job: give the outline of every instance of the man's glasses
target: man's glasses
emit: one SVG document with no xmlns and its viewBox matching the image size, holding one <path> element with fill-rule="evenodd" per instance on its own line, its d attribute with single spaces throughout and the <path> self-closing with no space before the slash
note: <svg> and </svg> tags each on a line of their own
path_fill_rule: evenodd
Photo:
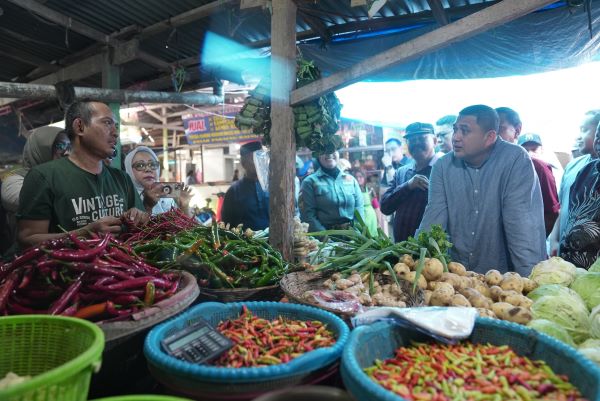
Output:
<svg viewBox="0 0 600 401">
<path fill-rule="evenodd" d="M 156 170 L 159 168 L 160 164 L 155 161 L 154 161 L 146 163 L 144 162 L 137 162 L 132 165 L 133 168 L 138 171 L 142 171 L 146 170 L 147 167 L 151 170 Z"/>
<path fill-rule="evenodd" d="M 58 142 L 53 145 L 54 151 L 58 151 L 63 152 L 72 150 L 71 149 L 71 143 L 69 142 Z"/>
</svg>

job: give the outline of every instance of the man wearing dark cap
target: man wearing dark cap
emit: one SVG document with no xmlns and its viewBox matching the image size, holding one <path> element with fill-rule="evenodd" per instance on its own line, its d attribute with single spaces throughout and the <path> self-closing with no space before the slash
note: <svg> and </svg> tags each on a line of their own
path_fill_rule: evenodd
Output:
<svg viewBox="0 0 600 401">
<path fill-rule="evenodd" d="M 407 165 L 401 167 L 397 170 L 393 181 L 382 197 L 381 202 L 381 211 L 386 215 L 394 214 L 394 238 L 396 242 L 405 240 L 415 232 L 421 221 L 427 202 L 430 173 L 434 164 L 443 153 L 436 153 L 435 148 L 437 141 L 433 126 L 427 123 L 416 122 L 407 126 L 405 136 L 412 159 Z"/>
<path fill-rule="evenodd" d="M 518 144 L 527 150 L 530 156 L 540 184 L 544 208 L 544 217 L 546 236 L 550 234 L 559 213 L 560 207 L 555 178 L 550 164 L 542 160 L 540 151 L 542 146 L 542 142 L 540 136 L 536 134 L 523 134 L 518 137 Z"/>
<path fill-rule="evenodd" d="M 492 268 L 502 272 L 515 271 L 527 277 L 533 266 L 547 257 L 546 252 L 542 197 L 539 184 L 529 156 L 523 148 L 500 139 L 498 134 L 499 126 L 498 113 L 491 107 L 484 105 L 472 105 L 461 110 L 454 125 L 453 140 L 453 151 L 447 154 L 436 163 L 431 172 L 428 203 L 418 232 L 430 230 L 432 225 L 439 224 L 447 231 L 453 244 L 450 255 L 453 260 L 461 263 L 471 270 L 483 274 Z"/>
<path fill-rule="evenodd" d="M 254 152 L 262 150 L 261 142 L 255 141 L 243 145 L 240 149 L 241 164 L 245 172 L 244 178 L 233 183 L 226 193 L 224 199 L 222 210 L 222 221 L 227 224 L 233 227 L 242 224 L 244 228 L 249 228 L 253 230 L 261 230 L 269 227 L 269 194 L 263 190 L 259 182 L 253 158 Z"/>
</svg>

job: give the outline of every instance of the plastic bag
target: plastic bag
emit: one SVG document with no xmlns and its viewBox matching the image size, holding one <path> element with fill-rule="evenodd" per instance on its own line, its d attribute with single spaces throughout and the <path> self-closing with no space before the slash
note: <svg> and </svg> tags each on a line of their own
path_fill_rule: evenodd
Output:
<svg viewBox="0 0 600 401">
<path fill-rule="evenodd" d="M 270 151 L 258 150 L 253 153 L 253 159 L 258 179 L 263 191 L 269 193 L 269 173 L 270 155 Z"/>
<path fill-rule="evenodd" d="M 370 324 L 380 321 L 388 321 L 401 326 L 415 329 L 439 341 L 452 344 L 469 337 L 471 334 L 478 314 L 476 308 L 435 307 L 399 308 L 387 307 L 381 307 L 372 309 L 356 316 L 351 319 L 353 327 Z"/>
<path fill-rule="evenodd" d="M 304 299 L 316 305 L 344 313 L 362 313 L 364 309 L 357 296 L 354 295 L 347 292 L 336 290 L 308 290 L 303 295 Z"/>
</svg>

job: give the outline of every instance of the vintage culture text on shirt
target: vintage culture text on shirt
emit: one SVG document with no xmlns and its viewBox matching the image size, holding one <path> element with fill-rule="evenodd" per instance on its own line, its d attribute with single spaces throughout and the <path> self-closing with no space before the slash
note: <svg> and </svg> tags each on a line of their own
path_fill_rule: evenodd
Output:
<svg viewBox="0 0 600 401">
<path fill-rule="evenodd" d="M 81 227 L 107 216 L 121 216 L 125 211 L 125 200 L 117 194 L 112 194 L 105 196 L 97 196 L 84 199 L 83 197 L 73 198 L 71 200 L 74 212 L 73 222 L 76 226 Z"/>
</svg>

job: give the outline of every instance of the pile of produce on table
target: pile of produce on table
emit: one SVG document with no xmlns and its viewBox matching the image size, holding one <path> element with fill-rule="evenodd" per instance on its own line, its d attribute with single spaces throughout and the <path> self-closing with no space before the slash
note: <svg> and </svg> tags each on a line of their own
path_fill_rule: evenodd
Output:
<svg viewBox="0 0 600 401">
<path fill-rule="evenodd" d="M 336 242 L 323 244 L 320 250 L 327 250 L 329 256 L 324 256 L 324 261 L 313 268 L 318 271 L 335 271 L 330 280 L 324 282 L 324 286 L 331 291 L 343 291 L 357 297 L 363 306 L 405 306 L 407 296 L 405 286 L 401 285 L 399 279 L 411 282 L 414 291 L 417 287 L 424 292 L 424 304 L 432 306 L 476 307 L 480 315 L 525 324 L 532 320 L 530 308 L 533 302 L 525 295 L 537 287 L 536 282 L 513 272 L 502 274 L 496 270 L 489 270 L 485 275 L 468 271 L 462 264 L 449 261 L 448 251 L 452 246 L 441 226 L 433 226 L 430 232 L 422 232 L 416 237 L 395 244 L 381 231 L 377 237 L 371 236 L 358 218 L 358 223 L 350 230 L 332 230 L 314 233 L 309 235 L 334 237 Z M 377 279 L 376 272 L 392 277 L 386 282 Z M 315 295 L 310 291 L 305 294 L 305 299 L 310 299 Z"/>
<path fill-rule="evenodd" d="M 336 341 L 335 336 L 324 323 L 317 321 L 309 321 L 295 320 L 279 316 L 278 318 L 271 320 L 257 317 L 244 305 L 239 318 L 223 321 L 217 326 L 218 330 L 235 344 L 232 348 L 212 363 L 217 366 L 238 368 L 243 367 L 257 367 L 285 363 L 310 351 L 334 345 Z"/>
<path fill-rule="evenodd" d="M 241 228 L 226 229 L 224 225 L 214 224 L 210 227 L 197 225 L 185 230 L 174 230 L 153 239 L 146 238 L 135 241 L 128 240 L 135 252 L 157 266 L 177 266 L 195 275 L 201 287 L 216 289 L 231 288 L 255 288 L 276 284 L 287 271 L 287 265 L 278 251 L 271 247 L 267 240 L 254 237 L 254 232 L 248 229 L 243 232 Z M 148 228 L 142 227 L 141 232 L 148 232 Z"/>
<path fill-rule="evenodd" d="M 455 345 L 429 344 L 416 343 L 409 347 L 402 347 L 397 349 L 394 357 L 383 361 L 376 360 L 375 365 L 364 369 L 371 379 L 385 388 L 398 394 L 406 400 L 470 400 L 493 401 L 501 399 L 520 400 L 548 400 L 581 401 L 585 400 L 577 388 L 572 385 L 566 376 L 555 374 L 544 361 L 533 361 L 526 357 L 519 356 L 507 345 L 498 346 L 487 344 L 464 343 Z"/>
<path fill-rule="evenodd" d="M 138 244 L 154 240 L 167 238 L 176 234 L 184 230 L 190 229 L 199 226 L 198 221 L 194 218 L 190 217 L 185 214 L 179 208 L 174 208 L 162 214 L 152 215 L 147 223 L 139 226 L 134 225 L 129 219 L 122 219 L 127 231 L 121 234 L 120 238 L 130 244 Z"/>
<path fill-rule="evenodd" d="M 115 239 L 109 234 L 94 239 L 82 239 L 71 234 L 62 238 L 44 242 L 37 247 L 31 248 L 10 262 L 0 266 L 0 314 L 44 314 L 73 316 L 96 321 L 112 321 L 129 319 L 131 315 L 141 309 L 173 295 L 178 289 L 180 278 L 179 273 L 163 273 L 157 268 L 147 263 L 133 252 L 129 246 Z"/>
<path fill-rule="evenodd" d="M 591 266 L 589 270 L 582 269 L 558 257 L 554 257 L 541 262 L 533 268 L 530 278 L 541 285 L 527 296 L 534 302 L 531 308 L 534 319 L 529 323 L 530 327 L 554 337 L 574 347 L 598 364 L 600 364 L 600 261 Z"/>
</svg>

